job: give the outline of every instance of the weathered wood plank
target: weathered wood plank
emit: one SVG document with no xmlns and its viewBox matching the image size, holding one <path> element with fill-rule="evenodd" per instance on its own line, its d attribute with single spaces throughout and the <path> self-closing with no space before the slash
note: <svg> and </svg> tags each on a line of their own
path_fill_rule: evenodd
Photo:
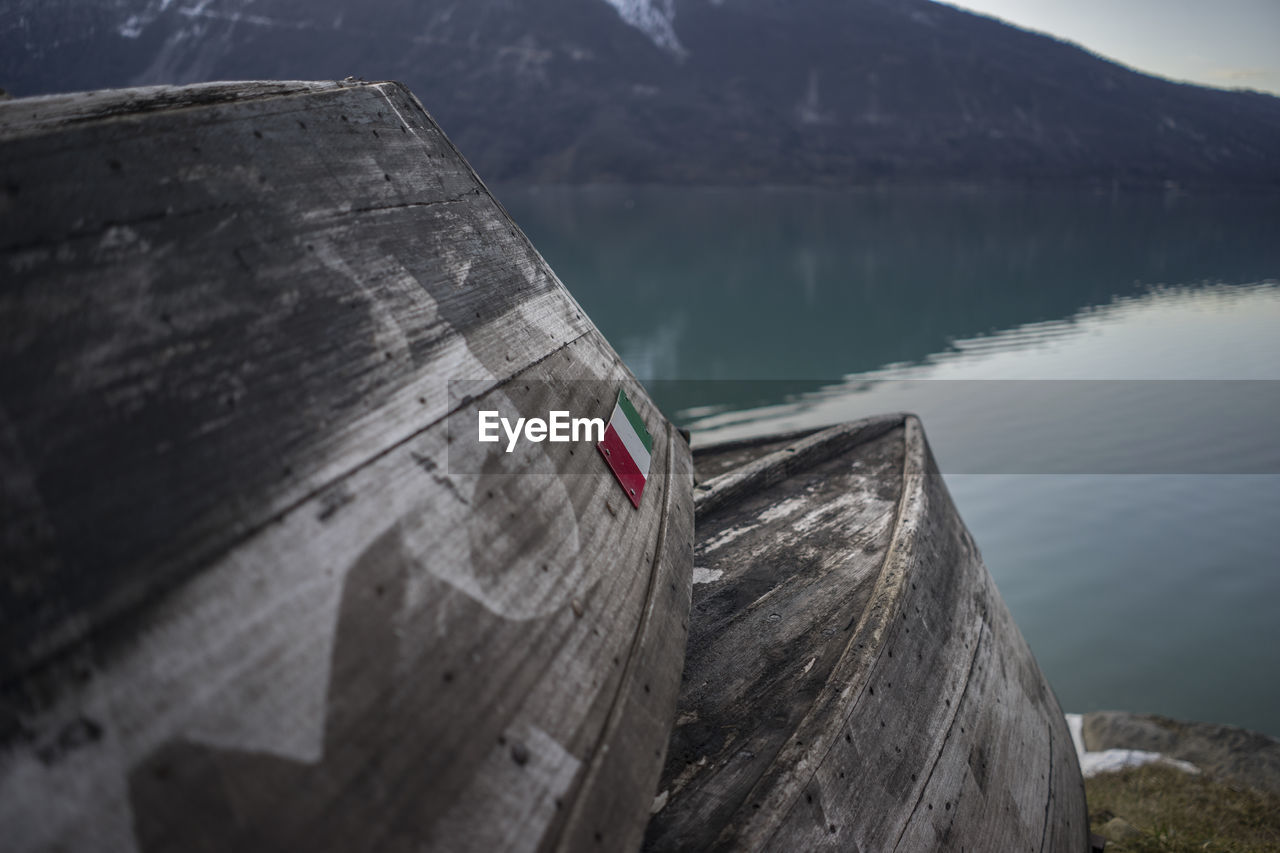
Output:
<svg viewBox="0 0 1280 853">
<path fill-rule="evenodd" d="M 447 380 L 503 376 L 588 331 L 582 314 L 446 140 L 402 89 L 386 84 L 83 122 L 50 134 L 5 140 L 2 182 L 23 187 L 5 216 L 0 245 L 8 271 L 0 312 L 0 352 L 8 365 L 0 385 L 6 431 L 39 478 L 43 518 L 59 533 L 58 546 L 17 543 L 45 554 L 46 571 L 11 585 L 3 636 L 5 676 L 153 594 L 377 453 L 440 420 L 448 410 Z M 117 495 L 166 494 L 142 515 Z M 77 534 L 83 524 L 110 526 L 109 542 Z"/>
<path fill-rule="evenodd" d="M 944 487 L 917 421 L 909 416 L 904 425 L 818 465 L 828 487 L 840 478 L 832 470 L 861 461 L 880 460 L 866 483 L 847 478 L 844 512 L 808 489 L 806 475 L 791 468 L 781 480 L 762 470 L 788 461 L 777 452 L 708 482 L 713 487 L 749 477 L 771 484 L 699 515 L 695 582 L 712 543 L 720 552 L 715 587 L 695 587 L 691 639 L 670 756 L 660 785 L 669 796 L 645 835 L 647 849 L 1082 850 L 1087 839 L 1082 785 L 1061 712 L 999 596 Z M 793 603 L 784 591 L 804 583 L 796 576 L 813 575 L 803 534 L 812 527 L 794 520 L 824 509 L 847 538 L 879 529 L 854 510 L 878 499 L 892 502 L 884 546 L 863 552 L 847 543 L 839 557 L 861 571 L 829 576 L 826 596 L 854 601 L 858 615 L 837 625 L 828 612 Z M 730 626 L 750 621 L 759 601 L 782 619 L 811 620 L 805 649 L 792 649 L 761 628 L 735 634 Z M 753 671 L 750 661 L 775 655 L 792 671 L 770 683 L 757 679 L 749 702 L 728 673 Z M 822 457 L 820 432 L 806 439 L 811 456 Z M 724 612 L 708 620 L 706 603 L 726 601 Z M 843 436 L 865 434 L 865 425 L 850 425 Z"/>
<path fill-rule="evenodd" d="M 902 463 L 901 428 L 870 443 L 855 462 L 838 456 L 795 477 L 784 494 L 768 490 L 728 506 L 699 522 L 691 632 L 677 722 L 661 784 L 669 803 L 651 819 L 647 844 L 654 849 L 698 849 L 712 846 L 725 824 L 756 805 L 745 801 L 757 780 L 788 772 L 778 756 L 832 675 L 844 647 L 868 603 L 894 525 Z"/>
<path fill-rule="evenodd" d="M 799 438 L 785 447 L 732 469 L 699 485 L 695 498 L 695 508 L 699 517 L 707 515 L 720 506 L 780 482 L 792 473 L 805 470 L 817 461 L 827 458 L 875 437 L 902 423 L 903 414 L 889 414 L 852 422 Z"/>
<path fill-rule="evenodd" d="M 688 508 L 693 469 L 688 453 L 668 449 L 665 481 L 668 485 L 663 513 L 659 559 L 672 571 L 652 573 L 642 628 L 634 633 L 649 645 L 634 649 L 627 659 L 626 688 L 619 692 L 600 742 L 608 747 L 596 750 L 594 760 L 584 773 L 581 784 L 587 792 L 576 801 L 557 849 L 561 851 L 596 849 L 633 850 L 639 848 L 646 822 L 618 823 L 613 816 L 634 813 L 636 793 L 655 791 L 667 749 L 680 683 L 680 667 L 671 667 L 671 661 L 682 661 L 688 634 L 693 542 L 693 517 Z M 674 428 L 668 430 L 668 442 L 685 441 Z M 641 803 L 647 810 L 651 799 Z"/>
<path fill-rule="evenodd" d="M 333 81 L 244 81 L 203 83 L 184 86 L 162 85 L 58 94 L 27 98 L 0 106 L 0 135 L 6 138 L 29 134 L 47 134 L 80 122 L 99 121 L 115 115 L 135 117 L 145 113 L 259 100 L 268 97 L 340 89 L 352 84 Z"/>
<path fill-rule="evenodd" d="M 14 849 L 567 849 L 634 844 L 646 820 L 674 707 L 687 613 L 692 521 L 690 450 L 413 97 L 396 84 L 253 88 L 254 94 L 130 93 L 93 114 L 74 103 L 0 134 L 0 170 L 11 189 L 0 212 L 0 354 L 0 498 L 4 505 L 3 728 L 0 732 L 0 830 Z M 475 434 L 475 410 L 544 403 L 605 418 L 618 387 L 625 387 L 655 436 L 653 473 L 640 509 L 633 511 L 595 450 L 534 444 L 524 452 L 484 454 L 457 437 Z"/>
<path fill-rule="evenodd" d="M 805 429 L 759 437 L 722 442 L 707 447 L 695 446 L 693 450 L 695 469 L 695 479 L 698 484 L 704 484 L 711 479 L 755 460 L 769 453 L 782 449 L 798 440 L 820 432 L 820 428 Z"/>
</svg>

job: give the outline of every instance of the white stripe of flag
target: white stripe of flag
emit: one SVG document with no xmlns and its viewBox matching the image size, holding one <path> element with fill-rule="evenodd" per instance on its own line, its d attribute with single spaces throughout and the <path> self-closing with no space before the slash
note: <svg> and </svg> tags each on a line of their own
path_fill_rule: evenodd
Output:
<svg viewBox="0 0 1280 853">
<path fill-rule="evenodd" d="M 621 389 L 611 417 L 605 432 L 604 440 L 597 445 L 633 504 L 638 508 L 651 465 L 652 439 L 640 416 Z"/>
</svg>

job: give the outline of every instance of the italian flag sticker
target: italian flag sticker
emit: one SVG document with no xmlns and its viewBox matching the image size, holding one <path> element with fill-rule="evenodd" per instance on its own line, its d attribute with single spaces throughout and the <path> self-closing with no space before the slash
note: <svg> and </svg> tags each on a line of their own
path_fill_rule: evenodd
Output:
<svg viewBox="0 0 1280 853">
<path fill-rule="evenodd" d="M 653 440 L 638 413 L 621 388 L 603 439 L 597 446 L 635 507 L 639 508 L 650 467 Z"/>
</svg>

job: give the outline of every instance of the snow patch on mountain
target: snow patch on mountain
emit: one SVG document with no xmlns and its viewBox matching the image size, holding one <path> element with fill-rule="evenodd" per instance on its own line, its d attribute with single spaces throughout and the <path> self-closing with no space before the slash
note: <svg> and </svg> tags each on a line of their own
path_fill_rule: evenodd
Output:
<svg viewBox="0 0 1280 853">
<path fill-rule="evenodd" d="M 267 28 L 318 29 L 324 25 L 305 16 L 275 18 L 248 12 L 256 0 L 147 0 L 138 11 L 131 14 L 117 26 L 117 31 L 122 38 L 137 39 L 173 7 L 166 28 L 165 51 L 185 41 L 197 44 L 209 33 L 210 25 L 221 22 L 231 25 L 245 24 Z M 341 28 L 343 16 L 340 12 L 329 25 L 330 29 L 337 30 Z M 230 43 L 232 36 L 227 29 L 218 36 L 223 42 Z M 183 23 L 174 24 L 173 15 L 183 18 Z M 134 80 L 133 85 L 142 85 L 151 82 Z"/>
<path fill-rule="evenodd" d="M 118 33 L 124 38 L 137 39 L 147 27 L 154 22 L 157 17 L 168 9 L 175 0 L 150 0 L 137 12 L 129 15 L 117 28 Z"/>
<path fill-rule="evenodd" d="M 678 56 L 684 56 L 687 52 L 680 43 L 675 33 L 673 24 L 675 19 L 674 0 L 603 0 L 615 8 L 624 22 L 641 31 L 661 49 Z"/>
</svg>

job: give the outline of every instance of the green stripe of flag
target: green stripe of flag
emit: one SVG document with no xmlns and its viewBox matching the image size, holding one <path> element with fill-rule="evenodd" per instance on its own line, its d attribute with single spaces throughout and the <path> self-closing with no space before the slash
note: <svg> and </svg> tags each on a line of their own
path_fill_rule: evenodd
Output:
<svg viewBox="0 0 1280 853">
<path fill-rule="evenodd" d="M 618 405 L 632 426 L 648 453 L 652 453 L 653 441 L 640 416 L 626 395 L 624 390 L 619 390 Z"/>
</svg>

